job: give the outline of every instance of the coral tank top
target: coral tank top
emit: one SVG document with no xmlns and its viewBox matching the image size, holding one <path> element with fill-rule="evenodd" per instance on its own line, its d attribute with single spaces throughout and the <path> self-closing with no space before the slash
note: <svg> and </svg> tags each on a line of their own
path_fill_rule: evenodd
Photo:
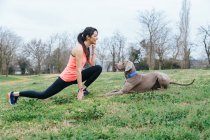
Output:
<svg viewBox="0 0 210 140">
<path fill-rule="evenodd" d="M 76 81 L 75 80 L 77 79 L 76 70 L 76 57 L 75 57 L 71 55 L 70 55 L 68 63 L 66 67 L 60 75 L 60 78 L 66 82 Z M 85 64 L 86 64 L 87 59 L 85 54 L 83 51 L 82 62 L 82 68 L 80 69 L 83 69 Z"/>
</svg>

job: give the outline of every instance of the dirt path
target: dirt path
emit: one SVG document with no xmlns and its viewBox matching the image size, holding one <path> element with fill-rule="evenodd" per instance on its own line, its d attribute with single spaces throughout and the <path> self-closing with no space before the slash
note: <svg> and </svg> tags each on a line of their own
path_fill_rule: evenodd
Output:
<svg viewBox="0 0 210 140">
<path fill-rule="evenodd" d="M 24 79 L 11 81 L 0 82 L 0 85 L 14 85 L 18 83 L 23 83 L 29 81 L 29 79 L 25 78 Z"/>
<path fill-rule="evenodd" d="M 30 78 L 28 78 L 24 77 L 24 78 L 19 79 L 21 80 L 16 80 L 10 81 L 0 82 L 0 85 L 14 85 L 18 83 L 18 84 L 22 83 L 26 83 L 26 82 L 30 81 Z M 51 79 L 56 79 L 57 76 L 58 78 L 58 74 L 51 74 L 49 75 L 44 75 L 42 76 L 43 80 L 49 79 L 53 78 Z"/>
</svg>

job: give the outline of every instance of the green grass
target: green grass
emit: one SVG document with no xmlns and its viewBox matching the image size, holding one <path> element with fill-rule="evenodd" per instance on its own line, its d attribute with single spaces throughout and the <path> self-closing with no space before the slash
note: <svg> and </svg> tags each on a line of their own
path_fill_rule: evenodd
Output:
<svg viewBox="0 0 210 140">
<path fill-rule="evenodd" d="M 159 139 L 172 139 L 179 140 L 186 139 L 191 140 L 210 139 L 210 70 L 165 70 L 163 72 L 168 74 L 173 80 L 183 83 L 188 83 L 195 78 L 196 80 L 194 84 L 188 87 L 170 85 L 169 89 L 162 91 L 147 92 L 143 93 L 109 97 L 96 97 L 115 89 L 120 89 L 124 82 L 124 78 L 123 73 L 102 73 L 95 83 L 89 87 L 90 94 L 81 101 L 76 100 L 77 89 L 77 85 L 73 85 L 65 89 L 58 94 L 50 98 L 43 100 L 24 98 L 19 98 L 17 105 L 13 106 L 9 105 L 6 93 L 10 91 L 34 90 L 41 91 L 46 89 L 50 84 L 56 80 L 57 75 L 23 76 L 9 76 L 8 80 L 4 76 L 0 76 L 0 139 L 58 139 L 75 139 L 79 140 L 100 139 L 117 139 L 121 140 L 134 139 L 138 140 Z M 138 73 L 147 73 L 148 71 L 141 71 Z"/>
<path fill-rule="evenodd" d="M 19 80 L 18 76 L 11 76 L 13 77 L 9 76 L 7 77 L 4 75 L 0 75 L 0 84 L 1 82 L 5 82 L 8 81 L 6 82 L 17 80 Z"/>
</svg>

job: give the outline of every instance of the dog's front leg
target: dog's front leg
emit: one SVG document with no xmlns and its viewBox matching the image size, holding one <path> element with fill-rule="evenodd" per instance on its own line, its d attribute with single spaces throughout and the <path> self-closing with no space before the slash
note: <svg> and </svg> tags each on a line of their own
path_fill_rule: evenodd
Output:
<svg viewBox="0 0 210 140">
<path fill-rule="evenodd" d="M 124 94 L 122 90 L 117 91 L 115 90 L 111 92 L 105 94 L 105 96 L 109 96 L 118 95 Z"/>
<path fill-rule="evenodd" d="M 128 93 L 131 93 L 134 86 L 134 85 L 128 82 L 126 82 L 121 90 L 117 91 L 113 91 L 105 94 L 105 96 L 111 96 L 116 95 L 120 95 Z"/>
</svg>

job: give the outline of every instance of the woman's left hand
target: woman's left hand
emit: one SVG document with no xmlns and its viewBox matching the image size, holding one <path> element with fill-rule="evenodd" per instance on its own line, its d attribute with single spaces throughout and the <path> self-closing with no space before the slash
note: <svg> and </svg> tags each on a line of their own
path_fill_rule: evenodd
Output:
<svg viewBox="0 0 210 140">
<path fill-rule="evenodd" d="M 82 100 L 84 96 L 84 91 L 83 90 L 79 90 L 77 97 L 78 100 Z"/>
<path fill-rule="evenodd" d="M 92 49 L 95 49 L 96 47 L 97 46 L 93 44 L 92 47 Z"/>
</svg>

